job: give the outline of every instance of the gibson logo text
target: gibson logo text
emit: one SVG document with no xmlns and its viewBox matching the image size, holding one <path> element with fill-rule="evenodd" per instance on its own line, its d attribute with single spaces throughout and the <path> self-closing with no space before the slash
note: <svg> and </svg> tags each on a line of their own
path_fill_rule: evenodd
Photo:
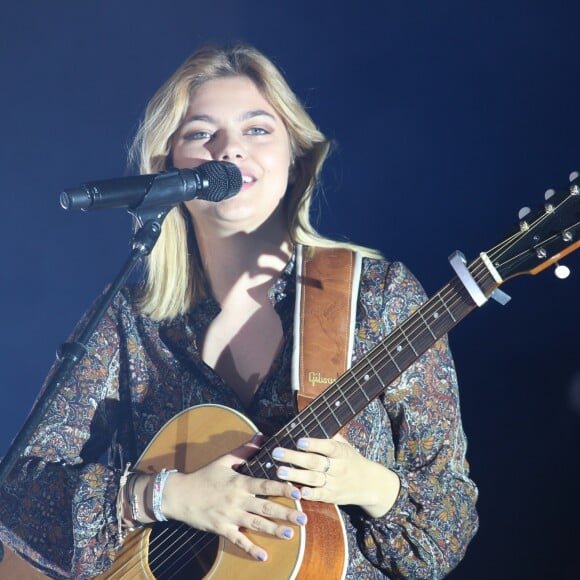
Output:
<svg viewBox="0 0 580 580">
<path fill-rule="evenodd" d="M 308 379 L 313 385 L 320 384 L 330 384 L 336 381 L 331 377 L 326 377 L 322 376 L 320 372 L 312 371 L 308 373 Z"/>
</svg>

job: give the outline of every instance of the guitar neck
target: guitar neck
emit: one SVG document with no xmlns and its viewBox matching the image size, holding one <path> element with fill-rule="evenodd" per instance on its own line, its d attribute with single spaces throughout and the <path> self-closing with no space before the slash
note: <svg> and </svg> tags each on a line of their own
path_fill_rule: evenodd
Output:
<svg viewBox="0 0 580 580">
<path fill-rule="evenodd" d="M 254 457 L 240 468 L 240 472 L 257 477 L 275 479 L 278 465 L 271 455 L 275 447 L 295 448 L 297 440 L 302 437 L 329 438 L 335 434 L 387 388 L 399 376 L 439 339 L 445 335 L 477 306 L 459 278 L 455 277 L 435 295 L 427 301 L 331 385 L 288 424 L 271 437 Z M 499 286 L 480 256 L 468 266 L 471 275 L 486 296 Z"/>
</svg>

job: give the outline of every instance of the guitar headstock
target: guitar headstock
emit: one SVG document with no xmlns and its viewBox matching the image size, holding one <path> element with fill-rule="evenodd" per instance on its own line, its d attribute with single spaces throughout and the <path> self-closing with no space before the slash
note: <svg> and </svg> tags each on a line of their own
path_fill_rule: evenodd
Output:
<svg viewBox="0 0 580 580">
<path fill-rule="evenodd" d="M 506 238 L 492 249 L 487 254 L 503 280 L 519 275 L 526 274 L 536 275 L 580 247 L 580 175 L 575 172 L 570 175 L 570 185 L 566 188 L 558 191 L 551 189 L 546 192 L 544 204 L 532 210 L 524 208 L 520 211 L 518 227 Z"/>
</svg>

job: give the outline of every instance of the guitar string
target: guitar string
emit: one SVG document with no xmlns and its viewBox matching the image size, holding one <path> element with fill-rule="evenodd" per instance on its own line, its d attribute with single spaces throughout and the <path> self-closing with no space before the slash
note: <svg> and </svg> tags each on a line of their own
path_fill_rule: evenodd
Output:
<svg viewBox="0 0 580 580">
<path fill-rule="evenodd" d="M 406 335 L 404 334 L 405 339 L 412 348 L 412 340 L 423 334 L 425 325 L 431 332 L 433 334 L 423 315 L 422 309 L 424 308 L 420 307 L 417 312 L 416 316 L 413 314 L 410 326 L 408 334 L 409 334 L 410 338 L 406 338 Z M 190 551 L 196 548 L 198 544 L 206 540 L 208 543 L 216 537 L 212 535 L 209 539 L 210 534 L 189 527 L 184 524 L 182 524 L 177 528 L 182 527 L 192 532 L 192 534 L 188 534 L 193 536 L 194 542 L 190 544 Z M 458 301 L 454 304 L 450 302 L 449 305 L 444 303 L 444 298 L 449 294 L 448 290 L 451 288 L 451 283 L 446 285 L 443 289 L 436 294 L 433 298 L 434 299 L 438 296 L 440 301 L 443 302 L 451 317 L 454 321 L 454 323 L 459 322 L 454 319 L 453 315 L 449 309 L 453 310 L 453 307 L 457 305 Z M 357 362 L 354 366 L 364 366 L 365 361 L 370 358 L 372 359 L 375 355 L 377 350 L 386 350 L 386 344 L 390 335 L 389 335 L 384 339 L 367 354 L 362 360 Z M 516 232 L 509 238 L 501 243 L 488 253 L 491 254 L 499 248 L 510 247 L 522 237 L 521 232 Z M 179 533 L 178 528 L 168 535 L 171 537 L 165 539 L 160 542 L 155 542 L 155 546 L 152 546 L 150 552 L 150 556 L 153 560 L 157 558 L 152 554 L 160 547 L 169 540 L 177 533 Z M 477 259 L 472 263 L 474 268 L 473 275 L 476 276 L 482 272 L 486 273 L 487 268 L 480 259 Z M 346 382 L 344 393 L 350 390 L 354 387 L 355 391 L 360 391 L 360 386 L 355 378 L 354 382 L 349 379 Z M 279 443 L 289 437 L 289 434 L 281 436 L 278 435 L 288 428 L 285 428 L 272 437 L 269 441 L 275 440 Z M 379 357 L 375 357 L 375 363 L 378 365 L 385 361 L 390 364 L 392 357 L 381 357 L 379 353 Z M 529 232 L 545 219 L 545 213 L 539 220 L 530 226 Z M 431 305 L 435 300 L 429 300 L 422 306 L 426 306 L 426 313 L 428 312 Z M 321 407 L 321 403 L 317 398 L 307 409 L 313 406 Z M 173 545 L 175 545 L 176 541 L 182 541 L 187 534 L 181 533 L 179 538 L 173 541 Z M 327 408 L 328 404 L 326 401 L 324 407 L 329 416 L 334 414 L 332 410 Z M 416 317 L 418 324 L 413 329 L 413 324 Z M 369 363 L 371 371 L 375 371 L 374 365 Z M 196 540 L 194 536 L 202 534 L 204 536 Z M 437 311 L 436 307 L 430 314 L 432 315 Z M 377 377 L 382 386 L 383 385 L 381 378 Z M 453 292 L 450 294 L 457 296 L 457 292 Z M 378 369 L 383 370 L 385 364 Z M 294 419 L 298 420 L 300 414 Z M 502 251 L 498 251 L 498 258 L 501 252 Z M 300 421 L 301 425 L 305 425 L 302 421 Z M 167 545 L 163 553 L 168 549 Z M 497 258 L 492 258 L 493 262 Z M 347 385 L 351 381 L 351 386 Z M 310 425 L 312 425 L 313 421 L 310 421 Z M 191 559 L 195 559 L 195 554 Z M 377 364 L 377 360 L 381 361 Z M 420 331 L 417 333 L 417 328 Z M 354 372 L 354 367 L 351 371 Z M 381 349 L 377 347 L 384 347 Z M 399 340 L 394 342 L 400 342 Z"/>
<path fill-rule="evenodd" d="M 529 229 L 522 232 L 520 231 L 505 240 L 494 249 L 498 249 L 509 244 L 512 238 L 517 237 L 522 237 L 522 234 L 530 233 L 544 222 L 551 219 L 552 215 L 561 210 L 564 205 L 570 203 L 578 203 L 580 200 L 580 196 L 577 194 L 572 194 L 570 190 L 568 190 L 568 195 L 563 198 L 563 200 L 553 207 L 553 212 L 547 209 L 538 217 L 536 221 L 529 225 Z M 561 235 L 567 230 L 577 228 L 580 223 L 578 221 L 569 225 L 561 231 L 543 240 L 540 244 L 538 239 L 537 247 L 541 245 L 552 241 Z M 519 252 L 521 253 L 511 257 L 509 261 L 512 261 L 521 256 L 523 252 Z M 525 218 L 521 221 L 525 223 Z M 549 199 L 547 203 L 551 203 Z"/>
<path fill-rule="evenodd" d="M 156 536 L 150 539 L 150 548 L 148 551 L 149 557 L 148 559 L 150 567 L 154 568 L 159 567 L 165 572 L 170 558 L 174 558 L 169 567 L 175 567 L 175 552 L 169 553 L 167 551 L 176 548 L 181 549 L 185 548 L 186 552 L 191 552 L 195 545 L 189 545 L 187 536 L 197 533 L 203 535 L 207 542 L 201 549 L 190 555 L 186 561 L 180 565 L 178 570 L 173 573 L 178 573 L 195 560 L 198 556 L 216 536 L 190 527 L 182 523 L 177 523 L 176 529 L 169 531 L 168 527 L 163 530 Z M 134 554 L 115 571 L 114 575 L 106 575 L 107 580 L 112 580 L 116 578 L 126 578 L 126 575 L 142 567 L 141 550 Z M 178 533 L 181 534 L 176 538 L 170 539 Z M 165 560 L 159 561 L 162 556 L 166 556 Z M 160 548 L 166 543 L 160 554 Z M 137 531 L 136 534 L 142 534 L 142 531 Z"/>
<path fill-rule="evenodd" d="M 150 538 L 149 563 L 151 567 L 159 567 L 165 571 L 167 567 L 167 563 L 171 560 L 170 568 L 176 563 L 176 553 L 184 548 L 188 550 L 187 535 L 191 535 L 193 529 L 183 524 L 179 524 L 172 530 L 168 527 L 164 528 L 156 537 Z M 194 560 L 188 560 L 182 567 L 187 566 L 189 562 Z"/>
<path fill-rule="evenodd" d="M 216 536 L 190 527 L 183 523 L 176 525 L 172 531 L 168 534 L 169 527 L 167 527 L 156 537 L 155 546 L 149 553 L 151 564 L 155 567 L 160 567 L 164 570 L 167 566 L 167 561 L 172 560 L 170 565 L 173 569 L 179 563 L 175 558 L 175 545 L 179 552 L 179 559 L 186 558 L 185 562 L 179 565 L 177 572 L 182 570 L 197 558 L 200 553 L 213 541 L 216 539 Z M 200 549 L 195 550 L 198 544 L 205 541 L 204 545 Z M 191 541 L 198 534 L 202 537 L 192 543 Z"/>
</svg>

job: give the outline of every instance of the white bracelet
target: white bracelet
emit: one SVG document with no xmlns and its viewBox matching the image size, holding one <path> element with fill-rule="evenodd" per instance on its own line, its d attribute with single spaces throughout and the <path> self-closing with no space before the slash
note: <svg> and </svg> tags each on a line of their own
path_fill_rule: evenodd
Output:
<svg viewBox="0 0 580 580">
<path fill-rule="evenodd" d="M 152 507 L 155 519 L 160 522 L 168 521 L 161 508 L 163 493 L 165 485 L 170 474 L 178 471 L 176 469 L 168 470 L 164 468 L 160 472 L 156 474 L 153 486 Z"/>
</svg>

